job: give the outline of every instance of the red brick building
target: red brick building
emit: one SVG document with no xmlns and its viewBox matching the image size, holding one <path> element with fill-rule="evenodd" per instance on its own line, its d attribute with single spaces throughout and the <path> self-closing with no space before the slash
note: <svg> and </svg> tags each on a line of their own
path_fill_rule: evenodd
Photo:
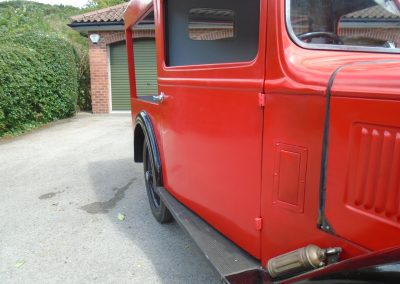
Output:
<svg viewBox="0 0 400 284">
<path fill-rule="evenodd" d="M 128 4 L 127 2 L 119 5 L 71 17 L 70 27 L 88 36 L 89 48 L 89 56 L 91 79 L 92 113 L 108 113 L 116 111 L 130 111 L 128 73 L 126 60 L 125 39 L 123 14 Z M 140 75 L 138 79 L 138 91 L 139 95 L 147 95 L 157 93 L 156 78 L 154 30 L 152 15 L 151 15 L 136 27 L 134 31 L 135 45 L 135 56 L 137 60 L 136 64 Z M 98 42 L 93 42 L 90 37 L 94 35 L 98 35 Z"/>
</svg>

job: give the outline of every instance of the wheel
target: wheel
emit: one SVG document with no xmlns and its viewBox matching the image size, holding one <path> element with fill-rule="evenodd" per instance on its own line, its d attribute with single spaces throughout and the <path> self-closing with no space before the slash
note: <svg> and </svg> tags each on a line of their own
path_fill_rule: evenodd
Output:
<svg viewBox="0 0 400 284">
<path fill-rule="evenodd" d="M 327 38 L 331 40 L 332 42 L 332 44 L 336 44 L 343 45 L 343 41 L 341 40 L 339 36 L 334 33 L 328 32 L 306 32 L 308 33 L 304 33 L 297 36 L 300 40 L 304 41 L 308 41 L 314 38 Z"/>
<path fill-rule="evenodd" d="M 158 185 L 160 185 L 160 178 L 157 174 L 155 168 L 154 157 L 151 148 L 147 139 L 145 139 L 143 147 L 143 162 L 144 174 L 146 189 L 152 213 L 156 220 L 161 223 L 167 223 L 171 222 L 173 218 L 171 214 L 155 190 Z"/>
</svg>

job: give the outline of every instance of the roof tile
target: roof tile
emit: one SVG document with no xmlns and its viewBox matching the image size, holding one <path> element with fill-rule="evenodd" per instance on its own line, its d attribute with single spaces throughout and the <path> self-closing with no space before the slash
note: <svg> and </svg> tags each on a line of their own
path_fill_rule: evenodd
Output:
<svg viewBox="0 0 400 284">
<path fill-rule="evenodd" d="M 344 18 L 349 19 L 383 19 L 381 18 L 388 19 L 399 19 L 400 17 L 398 15 L 391 13 L 382 7 L 378 5 L 375 6 L 367 8 L 345 15 Z"/>
<path fill-rule="evenodd" d="M 70 18 L 72 23 L 105 22 L 119 22 L 123 21 L 123 18 L 124 12 L 127 7 L 129 3 L 123 3 L 121 4 L 94 11 L 86 13 L 79 15 L 73 16 Z"/>
</svg>

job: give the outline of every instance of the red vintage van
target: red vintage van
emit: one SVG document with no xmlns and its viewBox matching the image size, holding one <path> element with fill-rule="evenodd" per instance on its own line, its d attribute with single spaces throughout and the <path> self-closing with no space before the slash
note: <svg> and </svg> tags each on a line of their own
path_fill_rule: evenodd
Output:
<svg viewBox="0 0 400 284">
<path fill-rule="evenodd" d="M 154 19 L 157 55 L 158 93 L 150 97 L 136 95 L 134 53 L 135 41 L 127 40 L 134 136 L 134 161 L 144 163 L 144 175 L 152 214 L 161 223 L 176 220 L 185 228 L 228 283 L 251 283 L 276 281 L 291 282 L 338 274 L 347 269 L 356 269 L 355 275 L 365 275 L 361 271 L 389 271 L 400 284 L 400 132 L 400 2 L 395 0 L 132 0 L 125 13 L 126 38 L 131 40 L 134 26 L 146 17 Z"/>
</svg>

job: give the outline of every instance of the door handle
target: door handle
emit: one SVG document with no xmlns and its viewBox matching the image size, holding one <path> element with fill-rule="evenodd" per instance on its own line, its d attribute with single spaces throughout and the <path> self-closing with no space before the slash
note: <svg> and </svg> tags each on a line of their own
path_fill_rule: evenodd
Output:
<svg viewBox="0 0 400 284">
<path fill-rule="evenodd" d="M 155 102 L 160 104 L 163 103 L 164 100 L 166 96 L 165 95 L 162 91 L 159 96 L 153 96 L 153 99 Z"/>
</svg>

